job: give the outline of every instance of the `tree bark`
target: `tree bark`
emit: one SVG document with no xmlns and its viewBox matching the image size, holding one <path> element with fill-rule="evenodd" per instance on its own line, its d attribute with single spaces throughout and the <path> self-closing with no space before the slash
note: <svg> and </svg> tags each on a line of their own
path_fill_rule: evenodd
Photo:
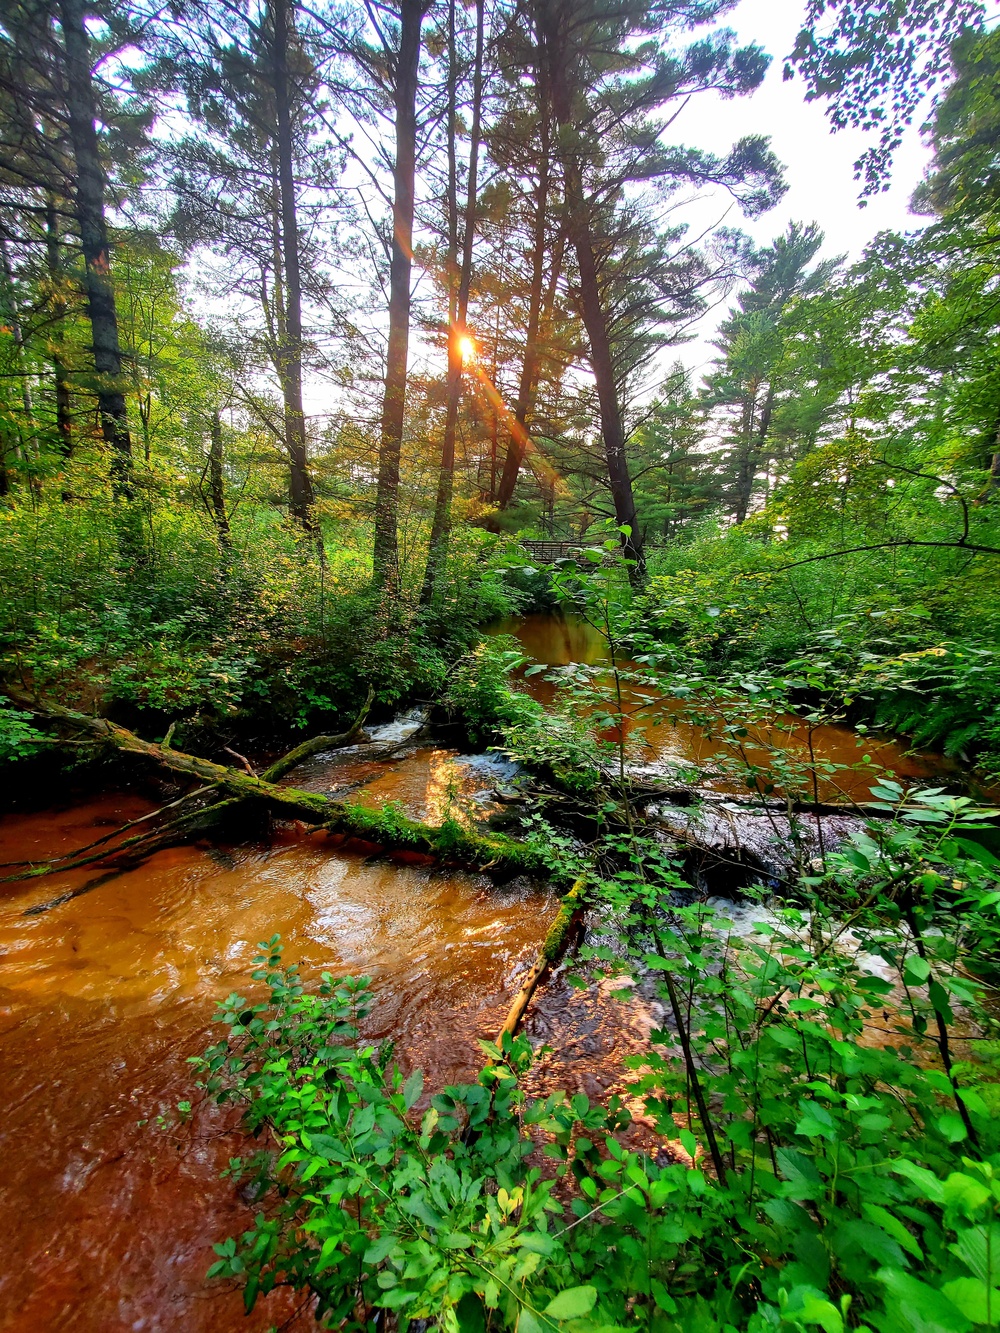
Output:
<svg viewBox="0 0 1000 1333">
<path fill-rule="evenodd" d="M 128 499 L 133 495 L 132 452 L 122 380 L 122 360 L 115 298 L 110 275 L 110 253 L 104 204 L 105 181 L 96 128 L 96 100 L 93 86 L 89 43 L 82 0 L 59 0 L 65 54 L 67 111 L 76 172 L 75 206 L 85 267 L 85 282 L 97 384 L 97 400 L 102 432 L 110 451 L 112 487 L 117 498 Z"/>
<path fill-rule="evenodd" d="M 70 388 L 67 369 L 63 360 L 61 350 L 66 312 L 66 302 L 61 290 L 63 272 L 60 257 L 61 240 L 55 198 L 50 194 L 46 197 L 45 230 L 47 271 L 52 290 L 51 300 L 53 320 L 51 343 L 51 355 L 54 387 L 55 419 L 57 446 L 64 459 L 69 459 L 73 452 L 73 443 Z"/>
<path fill-rule="evenodd" d="M 745 411 L 749 418 L 744 425 L 745 447 L 741 455 L 736 486 L 734 524 L 739 527 L 746 519 L 753 496 L 753 486 L 758 465 L 764 449 L 772 415 L 775 395 L 775 386 L 769 381 L 756 434 L 753 430 L 753 420 L 754 402 L 750 403 Z"/>
<path fill-rule="evenodd" d="M 582 315 L 591 351 L 591 366 L 597 389 L 608 475 L 617 524 L 628 529 L 621 537 L 622 554 L 633 563 L 630 573 L 633 582 L 641 583 L 645 576 L 643 536 L 639 527 L 626 449 L 626 443 L 607 322 L 603 308 L 588 205 L 584 195 L 579 165 L 569 154 L 564 164 L 568 225 L 577 260 Z"/>
<path fill-rule="evenodd" d="M 455 446 L 463 374 L 462 338 L 467 335 L 466 324 L 471 283 L 478 185 L 478 161 L 481 133 L 481 115 L 483 84 L 484 0 L 476 0 L 476 36 L 469 166 L 464 220 L 463 247 L 457 301 L 449 300 L 447 406 L 437 494 L 429 544 L 428 558 L 421 603 L 431 602 L 441 566 L 446 557 L 450 531 L 454 482 Z M 454 18 L 455 0 L 451 0 L 449 15 L 451 68 L 449 143 L 449 201 L 450 221 L 457 223 L 457 185 L 455 163 L 456 112 L 455 101 L 456 58 L 454 38 Z M 453 283 L 452 266 L 457 258 L 457 225 L 450 227 L 449 286 Z"/>
<path fill-rule="evenodd" d="M 400 45 L 394 62 L 393 93 L 395 116 L 395 139 L 393 225 L 390 266 L 389 324 L 385 383 L 381 419 L 373 556 L 374 585 L 395 594 L 399 587 L 398 533 L 397 529 L 400 465 L 405 409 L 411 301 L 412 240 L 414 209 L 416 152 L 416 105 L 424 0 L 400 0 Z"/>
<path fill-rule="evenodd" d="M 231 531 L 225 501 L 223 468 L 224 458 L 221 419 L 218 411 L 213 411 L 210 427 L 210 447 L 208 464 L 209 482 L 209 503 L 220 547 L 225 554 L 231 547 Z"/>
<path fill-rule="evenodd" d="M 535 210 L 531 258 L 532 266 L 525 348 L 514 415 L 514 425 L 510 432 L 497 498 L 498 510 L 502 512 L 511 504 L 527 443 L 527 422 L 533 407 L 538 378 L 539 352 L 539 336 L 543 298 L 545 247 L 551 172 L 551 128 L 547 93 L 544 89 L 544 73 L 540 70 L 538 74 L 540 111 L 539 175 L 535 193 Z"/>
<path fill-rule="evenodd" d="M 273 23 L 273 79 L 275 102 L 276 145 L 278 165 L 285 306 L 284 341 L 279 351 L 284 402 L 285 440 L 289 463 L 289 512 L 306 530 L 313 530 L 311 512 L 314 496 L 307 460 L 307 447 L 302 385 L 302 301 L 293 135 L 287 58 L 290 33 L 294 28 L 294 0 L 271 0 Z"/>
<path fill-rule="evenodd" d="M 633 563 L 629 572 L 632 583 L 641 584 L 646 576 L 642 533 L 638 522 L 627 455 L 625 433 L 606 314 L 603 308 L 593 237 L 591 207 L 586 197 L 579 151 L 575 148 L 574 100 L 569 86 L 565 45 L 558 31 L 542 31 L 539 35 L 544 52 L 554 115 L 558 126 L 568 234 L 577 260 L 581 314 L 590 346 L 590 360 L 597 391 L 608 476 L 618 526 L 626 529 L 621 535 L 622 554 Z"/>
</svg>

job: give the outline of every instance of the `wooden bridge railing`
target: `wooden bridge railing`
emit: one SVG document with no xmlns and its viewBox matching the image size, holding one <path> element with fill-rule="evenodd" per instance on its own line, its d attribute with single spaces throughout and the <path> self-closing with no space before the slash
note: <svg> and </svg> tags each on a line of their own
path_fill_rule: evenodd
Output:
<svg viewBox="0 0 1000 1333">
<path fill-rule="evenodd" d="M 543 564 L 551 563 L 557 560 L 572 558 L 585 548 L 602 545 L 599 539 L 588 541 L 584 539 L 571 540 L 521 539 L 520 544 L 532 558 Z M 661 543 L 645 543 L 645 550 L 661 549 Z"/>
</svg>

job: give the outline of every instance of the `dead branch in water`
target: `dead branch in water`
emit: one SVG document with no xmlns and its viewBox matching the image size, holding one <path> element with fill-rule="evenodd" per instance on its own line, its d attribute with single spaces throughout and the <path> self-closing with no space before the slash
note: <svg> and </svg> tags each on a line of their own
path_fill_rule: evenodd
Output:
<svg viewBox="0 0 1000 1333">
<path fill-rule="evenodd" d="M 561 957 L 573 928 L 579 920 L 584 909 L 586 877 L 581 875 L 562 899 L 557 913 L 547 933 L 539 954 L 524 980 L 497 1035 L 496 1044 L 502 1047 L 504 1034 L 516 1035 L 534 992 L 550 967 Z"/>
<path fill-rule="evenodd" d="M 342 748 L 355 742 L 360 734 L 374 699 L 374 689 L 370 686 L 363 706 L 352 724 L 345 732 L 335 735 L 320 735 L 304 742 L 273 763 L 261 776 L 264 781 L 274 782 L 306 759 L 325 750 Z"/>
</svg>

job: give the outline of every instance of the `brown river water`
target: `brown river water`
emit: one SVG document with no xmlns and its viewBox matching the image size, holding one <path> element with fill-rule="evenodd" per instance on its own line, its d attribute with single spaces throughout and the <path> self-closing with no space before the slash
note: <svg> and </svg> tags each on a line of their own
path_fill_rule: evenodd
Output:
<svg viewBox="0 0 1000 1333">
<path fill-rule="evenodd" d="M 429 1088 L 476 1076 L 481 1060 L 476 1038 L 493 1035 L 556 910 L 551 894 L 522 880 L 501 888 L 484 878 L 439 871 L 415 858 L 376 858 L 374 850 L 279 826 L 265 842 L 228 847 L 199 844 L 162 850 L 148 861 L 40 914 L 27 914 L 100 876 L 101 867 L 0 887 L 0 1188 L 5 1240 L 0 1275 L 0 1330 L 183 1333 L 311 1326 L 286 1294 L 274 1294 L 246 1320 L 238 1293 L 204 1281 L 214 1242 L 245 1227 L 252 1211 L 218 1173 L 244 1146 L 224 1113 L 198 1105 L 189 1127 L 159 1127 L 156 1121 L 194 1093 L 187 1059 L 218 1037 L 211 1024 L 215 1003 L 244 984 L 258 942 L 280 931 L 289 961 L 300 961 L 306 979 L 325 971 L 372 975 L 377 999 L 368 1034 L 396 1039 L 401 1064 L 425 1068 Z M 361 753 L 315 758 L 287 779 L 319 791 L 361 787 L 366 801 L 399 800 L 413 815 L 438 821 L 450 808 L 489 814 L 492 789 L 508 775 L 502 764 L 425 745 L 417 744 L 379 763 Z M 545 1057 L 549 1083 L 598 1096 L 609 1088 L 608 1056 L 641 1044 L 649 1018 L 639 1010 L 610 1024 L 593 991 L 582 996 L 558 980 L 539 1000 L 527 1030 L 564 1054 Z M 64 808 L 0 817 L 0 862 L 51 858 L 153 808 L 148 798 L 127 790 L 103 794 Z M 590 627 L 538 615 L 513 626 L 532 655 L 551 664 L 598 660 L 602 645 Z M 702 763 L 713 751 L 699 730 L 664 726 L 648 733 L 649 755 L 656 761 Z M 864 751 L 904 776 L 927 777 L 935 771 L 933 758 L 907 758 L 900 747 L 865 740 Z M 817 744 L 837 762 L 857 762 L 857 740 L 847 728 L 827 728 Z M 534 676 L 529 686 L 545 702 L 553 688 Z"/>
</svg>

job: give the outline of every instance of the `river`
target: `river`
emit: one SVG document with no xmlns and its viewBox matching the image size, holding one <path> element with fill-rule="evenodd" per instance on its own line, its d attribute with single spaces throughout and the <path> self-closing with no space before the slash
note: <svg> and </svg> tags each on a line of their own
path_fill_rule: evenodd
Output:
<svg viewBox="0 0 1000 1333">
<path fill-rule="evenodd" d="M 160 1129 L 156 1120 L 193 1093 L 187 1059 L 211 1041 L 215 1003 L 245 983 L 257 943 L 278 930 L 307 980 L 322 971 L 373 975 L 377 1004 L 367 1033 L 397 1039 L 402 1063 L 425 1068 L 429 1088 L 474 1076 L 482 1060 L 476 1039 L 494 1034 L 556 908 L 550 893 L 522 879 L 500 888 L 488 879 L 437 870 L 422 857 L 373 857 L 374 850 L 279 826 L 266 840 L 226 847 L 201 843 L 162 850 L 137 867 L 41 913 L 30 912 L 85 885 L 95 869 L 4 886 L 0 920 L 0 1055 L 4 1069 L 0 1134 L 5 1253 L 0 1280 L 0 1330 L 89 1333 L 260 1330 L 289 1319 L 288 1328 L 316 1326 L 279 1292 L 245 1320 L 238 1292 L 203 1282 L 214 1242 L 244 1227 L 252 1214 L 219 1172 L 242 1145 L 227 1115 L 202 1105 L 188 1127 Z M 411 737 L 408 747 L 380 763 L 361 751 L 313 758 L 286 780 L 317 790 L 359 789 L 367 801 L 398 800 L 415 816 L 436 820 L 457 806 L 487 815 L 494 787 L 511 773 L 497 757 L 461 756 L 421 738 L 415 714 L 381 729 L 382 741 Z M 528 1031 L 561 1051 L 543 1063 L 550 1084 L 601 1096 L 609 1088 L 611 1056 L 641 1045 L 650 1017 L 640 1009 L 610 1018 L 598 992 L 579 994 L 557 978 L 533 1011 Z M 67 806 L 0 817 L 0 862 L 52 858 L 154 808 L 152 796 L 138 787 L 101 793 Z M 534 615 L 510 626 L 531 655 L 550 664 L 598 660 L 603 644 L 584 623 Z M 714 751 L 700 729 L 663 726 L 647 735 L 649 762 L 703 763 Z M 866 738 L 862 750 L 904 776 L 928 777 L 936 762 Z M 825 755 L 854 764 L 860 756 L 857 739 L 847 728 L 827 728 L 815 742 Z M 537 697 L 548 702 L 553 687 L 536 676 L 528 684 Z"/>
</svg>

